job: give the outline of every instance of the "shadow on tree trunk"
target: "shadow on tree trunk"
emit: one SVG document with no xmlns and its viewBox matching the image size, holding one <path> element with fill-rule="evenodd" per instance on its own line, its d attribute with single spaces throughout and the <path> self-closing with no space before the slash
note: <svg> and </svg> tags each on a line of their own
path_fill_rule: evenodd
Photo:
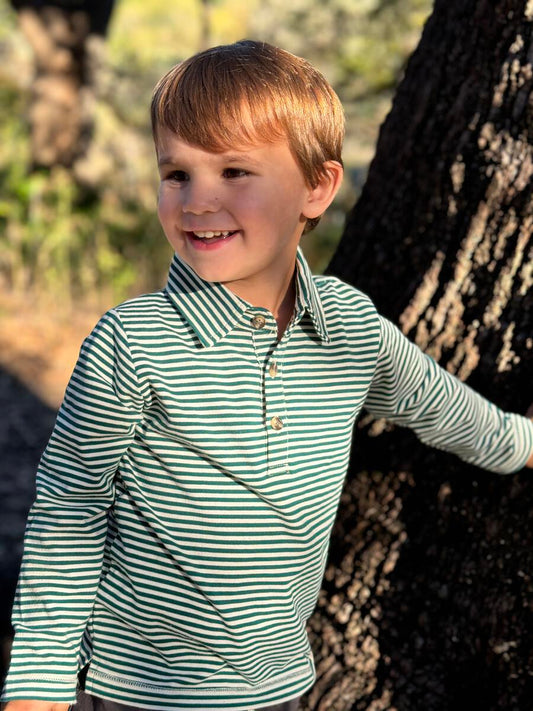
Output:
<svg viewBox="0 0 533 711">
<path fill-rule="evenodd" d="M 460 711 L 464 709 L 526 711 L 533 691 L 533 660 L 529 631 L 533 626 L 531 571 L 533 567 L 531 486 L 526 474 L 502 477 L 465 465 L 451 455 L 433 451 L 416 441 L 411 433 L 398 429 L 375 438 L 360 432 L 353 450 L 358 469 L 350 476 L 342 499 L 340 516 L 333 534 L 330 559 L 317 611 L 311 621 L 311 637 L 317 658 L 318 680 L 303 708 L 331 711 L 343 709 L 415 711 Z"/>
</svg>

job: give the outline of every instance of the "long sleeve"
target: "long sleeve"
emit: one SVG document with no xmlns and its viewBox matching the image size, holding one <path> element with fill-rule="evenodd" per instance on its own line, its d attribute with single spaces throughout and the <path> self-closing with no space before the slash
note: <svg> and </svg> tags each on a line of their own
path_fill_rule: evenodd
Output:
<svg viewBox="0 0 533 711">
<path fill-rule="evenodd" d="M 376 417 L 382 417 L 403 426 L 411 428 L 424 443 L 454 453 L 467 462 L 498 473 L 511 473 L 522 468 L 533 450 L 533 425 L 527 418 L 501 410 L 443 369 L 406 338 L 393 324 L 381 318 L 382 337 L 376 371 L 365 404 L 366 409 Z"/>
<path fill-rule="evenodd" d="M 83 345 L 52 435 L 38 468 L 36 500 L 30 512 L 25 537 L 25 548 L 13 614 L 15 637 L 11 664 L 2 699 L 28 698 L 72 703 L 75 698 L 77 659 L 81 638 L 91 611 L 101 572 L 104 546 L 107 532 L 107 512 L 114 499 L 114 476 L 118 463 L 132 440 L 143 403 L 126 336 L 114 311 L 105 315 Z"/>
</svg>

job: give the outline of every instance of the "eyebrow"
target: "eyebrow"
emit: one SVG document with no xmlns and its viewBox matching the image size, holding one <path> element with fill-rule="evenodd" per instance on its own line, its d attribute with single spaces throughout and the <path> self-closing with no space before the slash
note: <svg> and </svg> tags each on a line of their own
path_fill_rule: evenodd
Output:
<svg viewBox="0 0 533 711">
<path fill-rule="evenodd" d="M 251 156 L 250 154 L 246 153 L 242 153 L 240 154 L 232 154 L 224 155 L 223 158 L 224 162 L 231 163 L 238 163 L 244 160 L 250 163 L 254 164 L 258 164 L 258 161 Z"/>
<path fill-rule="evenodd" d="M 159 157 L 157 162 L 159 167 L 160 166 L 173 163 L 172 156 L 168 155 L 164 155 L 160 157 Z"/>
<path fill-rule="evenodd" d="M 246 153 L 236 154 L 226 154 L 221 153 L 221 158 L 224 163 L 238 163 L 244 161 L 256 165 L 260 162 L 253 158 L 250 154 Z M 159 167 L 160 166 L 171 164 L 178 162 L 173 156 L 168 154 L 164 154 L 159 158 L 157 162 Z"/>
</svg>

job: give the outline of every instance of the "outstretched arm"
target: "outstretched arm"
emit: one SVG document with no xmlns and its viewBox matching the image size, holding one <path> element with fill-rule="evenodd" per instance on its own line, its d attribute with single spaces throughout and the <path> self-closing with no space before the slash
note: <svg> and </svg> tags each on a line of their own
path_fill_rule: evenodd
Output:
<svg viewBox="0 0 533 711">
<path fill-rule="evenodd" d="M 533 422 L 526 417 L 512 413 L 504 412 L 446 371 L 405 337 L 398 328 L 381 317 L 381 343 L 377 366 L 365 404 L 366 409 L 374 415 L 408 427 L 426 444 L 454 453 L 467 462 L 498 473 L 512 473 L 526 466 L 533 467 Z"/>
</svg>

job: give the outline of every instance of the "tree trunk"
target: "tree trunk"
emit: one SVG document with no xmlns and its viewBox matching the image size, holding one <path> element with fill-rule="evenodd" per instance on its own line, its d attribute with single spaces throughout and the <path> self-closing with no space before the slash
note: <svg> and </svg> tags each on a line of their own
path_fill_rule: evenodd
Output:
<svg viewBox="0 0 533 711">
<path fill-rule="evenodd" d="M 86 153 L 91 138 L 92 122 L 90 109 L 94 76 L 91 71 L 91 47 L 97 48 L 97 43 L 91 44 L 90 39 L 96 36 L 105 34 L 113 5 L 113 0 L 71 0 L 43 2 L 36 0 L 29 2 L 12 0 L 12 4 L 18 12 L 19 23 L 34 52 L 35 72 L 29 114 L 31 141 L 32 168 L 49 168 L 55 165 L 70 167 Z"/>
<path fill-rule="evenodd" d="M 370 294 L 380 311 L 448 369 L 506 410 L 525 412 L 533 400 L 533 205 L 531 176 L 533 172 L 533 3 L 522 0 L 438 0 L 385 123 L 361 198 L 349 215 L 344 235 L 328 270 Z M 310 626 L 318 667 L 318 681 L 303 707 L 323 711 L 359 710 L 438 711 L 467 709 L 521 711 L 531 708 L 533 691 L 533 653 L 528 630 L 533 629 L 533 486 L 526 473 L 503 477 L 485 472 L 417 443 L 411 433 L 365 419 L 358 425 L 352 463 L 332 541 L 330 560 L 319 604 Z"/>
</svg>

